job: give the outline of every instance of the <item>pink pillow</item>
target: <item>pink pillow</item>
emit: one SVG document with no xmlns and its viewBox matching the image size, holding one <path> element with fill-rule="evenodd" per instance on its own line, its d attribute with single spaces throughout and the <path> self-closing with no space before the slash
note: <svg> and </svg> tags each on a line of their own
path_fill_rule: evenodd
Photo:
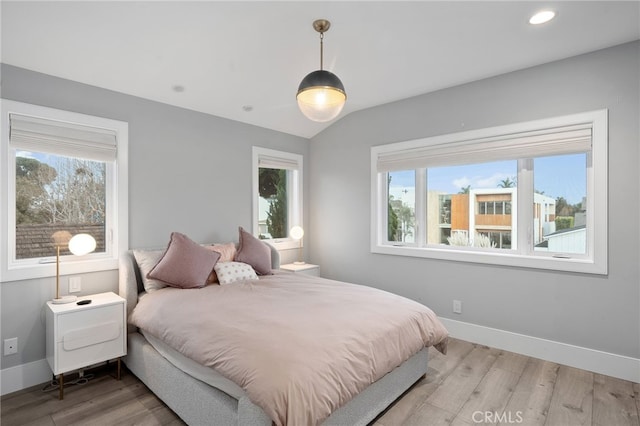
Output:
<svg viewBox="0 0 640 426">
<path fill-rule="evenodd" d="M 271 262 L 271 248 L 265 243 L 256 238 L 241 227 L 239 227 L 239 244 L 235 259 L 235 261 L 246 263 L 252 266 L 258 275 L 272 275 Z"/>
<path fill-rule="evenodd" d="M 207 249 L 220 253 L 221 255 L 219 262 L 229 262 L 234 260 L 236 252 L 236 247 L 234 242 L 230 242 L 223 244 L 215 244 L 211 246 L 206 246 Z"/>
<path fill-rule="evenodd" d="M 211 250 L 220 253 L 221 256 L 218 261 L 217 264 L 226 262 L 230 262 L 234 260 L 236 252 L 236 248 L 235 243 L 231 242 L 223 244 L 216 244 L 209 246 L 204 246 L 209 250 Z M 207 279 L 208 284 L 215 283 L 219 281 L 214 267 Z"/>
<path fill-rule="evenodd" d="M 207 282 L 207 278 L 220 257 L 220 253 L 209 250 L 196 243 L 183 234 L 173 231 L 168 247 L 158 262 L 147 275 L 148 278 L 158 279 L 165 282 L 171 286 L 181 288 L 196 288 L 203 287 Z"/>
</svg>

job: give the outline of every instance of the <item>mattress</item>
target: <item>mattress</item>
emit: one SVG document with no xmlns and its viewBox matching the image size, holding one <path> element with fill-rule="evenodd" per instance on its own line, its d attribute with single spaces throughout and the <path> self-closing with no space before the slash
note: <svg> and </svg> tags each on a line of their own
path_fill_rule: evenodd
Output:
<svg viewBox="0 0 640 426">
<path fill-rule="evenodd" d="M 237 399 L 246 395 L 245 391 L 239 386 L 209 367 L 204 366 L 189 358 L 183 355 L 160 340 L 147 333 L 145 334 L 143 330 L 139 331 L 153 347 L 166 359 L 173 365 L 189 375 L 207 384 L 216 388 Z"/>
</svg>

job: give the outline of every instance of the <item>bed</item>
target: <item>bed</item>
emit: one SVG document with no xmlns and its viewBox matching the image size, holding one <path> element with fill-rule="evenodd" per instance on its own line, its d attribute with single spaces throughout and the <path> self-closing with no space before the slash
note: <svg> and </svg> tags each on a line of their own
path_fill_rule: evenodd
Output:
<svg viewBox="0 0 640 426">
<path fill-rule="evenodd" d="M 272 294 L 289 296 L 303 288 L 317 292 L 312 295 L 314 301 L 326 289 L 338 292 L 348 288 L 357 298 L 364 287 L 279 271 L 279 253 L 272 246 L 259 242 L 267 247 L 270 255 L 270 267 L 275 273 L 250 282 L 225 286 L 213 284 L 196 291 L 171 288 L 151 293 L 145 292 L 141 267 L 132 249 L 121 257 L 119 275 L 119 293 L 126 299 L 128 318 L 135 319 L 137 325 L 143 324 L 144 330 L 130 323 L 128 327 L 128 352 L 123 361 L 130 371 L 135 375 L 189 425 L 263 425 L 280 424 L 367 425 L 427 372 L 427 349 L 424 345 L 391 368 L 378 361 L 376 355 L 369 358 L 359 355 L 351 360 L 365 365 L 376 364 L 377 374 L 366 386 L 354 387 L 346 401 L 325 403 L 331 405 L 329 415 L 313 413 L 314 417 L 302 417 L 306 408 L 306 388 L 314 385 L 303 383 L 302 391 L 287 389 L 295 403 L 289 403 L 290 413 L 274 414 L 260 396 L 270 396 L 272 392 L 251 388 L 252 380 L 237 380 L 227 371 L 217 372 L 217 365 L 189 351 L 189 343 L 201 339 L 197 333 L 188 338 L 190 325 L 182 325 L 177 317 L 197 316 L 207 323 L 216 321 L 215 314 L 208 317 L 206 312 L 193 315 L 175 313 L 170 301 L 182 296 L 185 301 L 174 303 L 193 309 L 191 304 L 205 299 L 205 294 L 215 294 L 214 300 L 223 300 L 220 295 L 226 291 L 229 297 L 247 297 L 256 293 L 261 298 Z M 308 364 L 315 366 L 309 371 L 318 373 L 312 381 L 317 382 L 328 374 L 322 373 L 323 359 L 332 359 L 331 355 L 324 354 L 312 362 L 314 353 L 302 350 L 301 359 L 305 362 L 296 362 L 296 358 L 282 359 L 289 365 L 299 365 L 301 370 Z M 279 377 L 267 374 L 276 367 L 277 361 L 261 355 L 256 365 L 266 363 L 273 366 L 250 372 L 250 378 L 266 375 L 269 383 L 278 381 Z M 426 340 L 446 352 L 446 331 L 438 321 L 435 331 Z M 185 339 L 177 342 L 163 339 L 163 330 L 177 326 L 177 336 Z M 258 335 L 245 339 L 255 343 L 248 355 L 269 341 L 260 341 L 260 329 L 256 326 Z M 238 339 L 226 341 L 217 336 L 211 343 L 226 348 L 234 347 Z M 144 320 L 158 305 L 164 309 L 158 318 Z M 290 302 L 277 310 L 296 309 L 301 303 Z M 334 389 L 322 388 L 316 392 L 322 399 Z M 226 361 L 238 359 L 238 352 L 230 351 Z M 282 350 L 283 355 L 295 357 L 294 350 Z M 221 312 L 226 303 L 222 303 L 210 311 Z M 292 343 L 291 348 L 307 348 L 306 344 L 296 345 Z M 313 331 L 313 339 L 303 340 L 311 345 L 317 331 Z M 322 352 L 324 343 L 313 351 Z M 208 356 L 210 349 L 206 348 L 203 356 Z M 261 309 L 250 309 L 255 313 Z M 285 297 L 277 296 L 284 302 Z"/>
</svg>

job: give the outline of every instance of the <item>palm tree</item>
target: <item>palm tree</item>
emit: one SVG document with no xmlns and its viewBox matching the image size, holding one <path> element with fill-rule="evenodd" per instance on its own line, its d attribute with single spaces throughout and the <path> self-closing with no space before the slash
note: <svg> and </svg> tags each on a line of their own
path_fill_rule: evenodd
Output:
<svg viewBox="0 0 640 426">
<path fill-rule="evenodd" d="M 499 182 L 498 187 L 503 188 L 511 188 L 516 186 L 516 178 L 513 178 L 513 180 L 510 178 L 508 177 L 504 179 Z"/>
<path fill-rule="evenodd" d="M 471 185 L 467 185 L 467 186 L 461 188 L 458 194 L 469 194 Z"/>
</svg>

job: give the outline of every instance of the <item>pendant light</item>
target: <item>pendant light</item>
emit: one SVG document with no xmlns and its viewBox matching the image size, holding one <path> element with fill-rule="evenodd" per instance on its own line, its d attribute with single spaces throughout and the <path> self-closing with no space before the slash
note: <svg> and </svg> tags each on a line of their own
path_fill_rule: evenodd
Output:
<svg viewBox="0 0 640 426">
<path fill-rule="evenodd" d="M 302 113 L 308 118 L 314 121 L 321 122 L 326 122 L 332 120 L 340 114 L 346 100 L 346 93 L 343 85 L 339 78 L 331 72 L 323 70 L 323 45 L 324 33 L 330 29 L 330 22 L 324 19 L 320 19 L 313 22 L 313 28 L 320 33 L 320 70 L 314 71 L 305 76 L 299 86 L 297 94 L 297 99 L 298 105 Z"/>
</svg>

